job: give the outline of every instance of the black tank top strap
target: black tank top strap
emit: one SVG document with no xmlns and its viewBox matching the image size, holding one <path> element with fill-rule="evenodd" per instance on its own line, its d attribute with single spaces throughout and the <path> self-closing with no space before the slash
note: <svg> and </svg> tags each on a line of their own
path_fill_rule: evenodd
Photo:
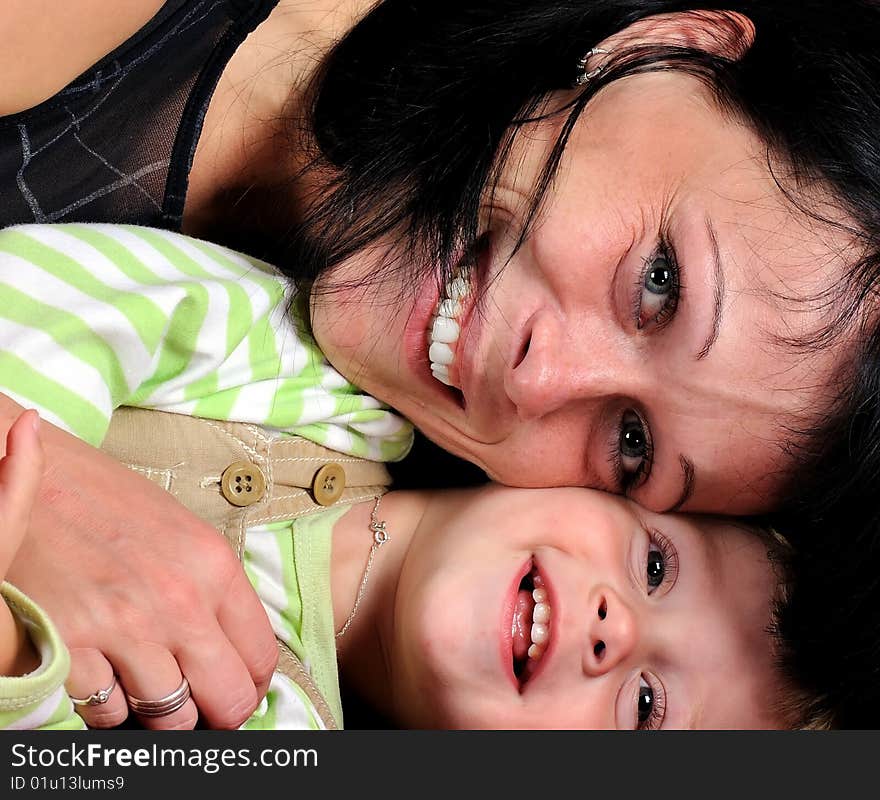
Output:
<svg viewBox="0 0 880 800">
<path fill-rule="evenodd" d="M 48 100 L 21 113 L 0 117 L 0 226 L 28 222 L 117 222 L 180 229 L 192 161 L 207 108 L 221 74 L 239 45 L 268 15 L 278 0 L 169 0 L 143 28 Z"/>
</svg>

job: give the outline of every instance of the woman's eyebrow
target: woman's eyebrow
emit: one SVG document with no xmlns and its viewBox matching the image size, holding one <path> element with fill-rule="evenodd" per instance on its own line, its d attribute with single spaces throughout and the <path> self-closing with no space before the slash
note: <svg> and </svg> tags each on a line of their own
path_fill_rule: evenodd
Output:
<svg viewBox="0 0 880 800">
<path fill-rule="evenodd" d="M 706 226 L 712 250 L 712 260 L 714 276 L 714 306 L 712 330 L 705 344 L 696 356 L 696 360 L 701 360 L 707 357 L 718 338 L 720 333 L 721 323 L 725 293 L 725 280 L 717 234 L 711 220 L 707 216 Z"/>
<path fill-rule="evenodd" d="M 680 510 L 691 497 L 693 495 L 695 483 L 695 469 L 693 463 L 683 455 L 679 455 L 679 459 L 682 470 L 683 478 L 682 490 L 677 501 L 667 510 L 662 513 L 674 513 Z"/>
</svg>

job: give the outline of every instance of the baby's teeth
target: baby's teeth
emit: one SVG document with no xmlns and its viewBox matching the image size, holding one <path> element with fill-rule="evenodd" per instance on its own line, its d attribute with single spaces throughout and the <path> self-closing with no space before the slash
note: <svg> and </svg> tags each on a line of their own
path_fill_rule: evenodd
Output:
<svg viewBox="0 0 880 800">
<path fill-rule="evenodd" d="M 544 651 L 542 647 L 533 643 L 528 650 L 528 654 L 529 658 L 538 661 L 542 656 Z"/>
<path fill-rule="evenodd" d="M 539 604 L 547 602 L 548 595 L 545 589 L 541 588 L 535 588 L 532 593 L 534 601 Z"/>
<path fill-rule="evenodd" d="M 541 645 L 545 645 L 549 639 L 549 626 L 542 624 L 533 624 L 531 628 L 531 639 L 534 644 Z"/>
<path fill-rule="evenodd" d="M 457 342 L 460 334 L 460 329 L 458 324 L 455 320 L 442 316 L 438 316 L 435 320 L 432 330 L 432 337 L 434 342 L 447 343 L 451 344 Z"/>
<path fill-rule="evenodd" d="M 447 366 L 453 363 L 454 359 L 454 352 L 447 344 L 440 342 L 433 342 L 429 351 L 429 358 L 433 365 L 438 365 Z"/>
<path fill-rule="evenodd" d="M 458 277 L 447 283 L 446 290 L 447 297 L 454 301 L 460 301 L 469 295 L 469 283 L 464 278 Z"/>
<path fill-rule="evenodd" d="M 543 624 L 549 623 L 551 614 L 550 615 L 551 609 L 549 605 L 545 603 L 537 603 L 534 608 L 533 615 L 533 622 Z"/>
<path fill-rule="evenodd" d="M 542 577 L 537 574 L 533 574 L 533 584 L 536 589 L 543 589 L 544 585 Z"/>
<path fill-rule="evenodd" d="M 454 300 L 445 299 L 440 305 L 438 311 L 439 315 L 448 318 L 457 318 L 460 314 L 462 309 L 460 303 Z"/>
</svg>

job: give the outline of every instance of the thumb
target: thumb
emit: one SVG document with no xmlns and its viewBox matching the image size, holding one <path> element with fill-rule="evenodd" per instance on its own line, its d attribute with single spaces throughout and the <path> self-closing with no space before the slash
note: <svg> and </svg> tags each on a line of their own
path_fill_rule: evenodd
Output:
<svg viewBox="0 0 880 800">
<path fill-rule="evenodd" d="M 17 552 L 29 525 L 31 511 L 37 496 L 44 469 L 44 454 L 39 435 L 40 417 L 34 409 L 22 413 L 8 431 L 6 443 L 6 455 L 0 459 L 0 581 L 4 577 Z"/>
</svg>

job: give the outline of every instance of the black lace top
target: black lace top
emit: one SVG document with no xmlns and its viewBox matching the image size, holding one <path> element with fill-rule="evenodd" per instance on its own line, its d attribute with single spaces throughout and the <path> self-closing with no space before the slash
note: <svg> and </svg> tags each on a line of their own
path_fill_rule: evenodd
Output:
<svg viewBox="0 0 880 800">
<path fill-rule="evenodd" d="M 192 161 L 206 110 L 222 71 L 239 45 L 267 16 L 278 0 L 169 0 L 144 28 L 51 98 L 30 110 L 0 118 L 0 226 L 26 222 L 92 221 L 129 223 L 179 229 Z"/>
</svg>

